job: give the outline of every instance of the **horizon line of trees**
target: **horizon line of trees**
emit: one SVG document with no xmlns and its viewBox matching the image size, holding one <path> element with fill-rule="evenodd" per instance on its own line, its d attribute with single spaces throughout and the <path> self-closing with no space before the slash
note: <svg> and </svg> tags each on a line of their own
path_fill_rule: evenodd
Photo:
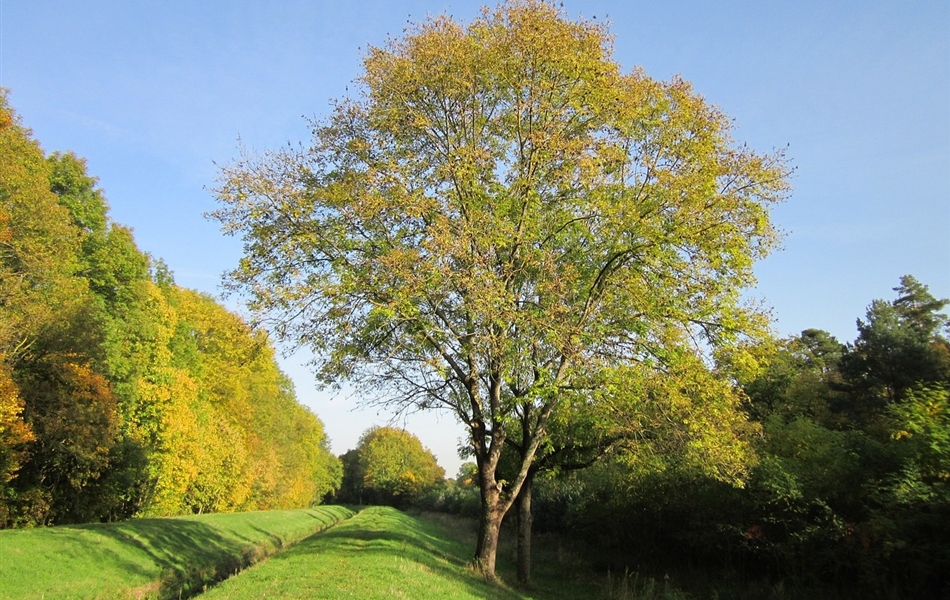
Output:
<svg viewBox="0 0 950 600">
<path fill-rule="evenodd" d="M 949 300 L 934 298 L 927 286 L 910 276 L 903 276 L 894 301 L 874 300 L 857 324 L 857 339 L 843 344 L 825 331 L 813 329 L 756 348 L 757 368 L 731 373 L 743 393 L 743 411 L 760 432 L 753 438 L 753 466 L 741 482 L 723 482 L 701 472 L 678 452 L 647 455 L 612 452 L 586 470 L 552 473 L 540 478 L 535 498 L 535 522 L 542 531 L 557 531 L 589 544 L 602 567 L 618 570 L 629 568 L 661 573 L 719 572 L 719 580 L 782 581 L 786 589 L 825 594 L 832 590 L 844 597 L 945 597 L 950 590 L 950 322 L 943 311 Z"/>
<path fill-rule="evenodd" d="M 318 417 L 297 402 L 292 383 L 278 368 L 268 334 L 252 327 L 208 296 L 176 285 L 167 266 L 138 249 L 130 229 L 109 219 L 107 202 L 82 160 L 69 152 L 46 155 L 0 92 L 0 528 L 115 520 L 137 516 L 301 507 L 316 503 L 340 485 L 341 469 Z"/>
</svg>

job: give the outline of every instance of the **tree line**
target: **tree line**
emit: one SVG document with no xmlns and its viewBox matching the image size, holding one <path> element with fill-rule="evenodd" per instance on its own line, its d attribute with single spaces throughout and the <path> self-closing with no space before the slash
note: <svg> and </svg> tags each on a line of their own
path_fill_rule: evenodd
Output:
<svg viewBox="0 0 950 600">
<path fill-rule="evenodd" d="M 742 410 L 754 426 L 752 465 L 746 477 L 730 484 L 707 476 L 677 454 L 613 452 L 587 470 L 542 477 L 534 515 L 541 529 L 559 531 L 590 543 L 607 567 L 649 569 L 658 572 L 707 570 L 721 578 L 785 581 L 788 589 L 837 590 L 847 597 L 941 597 L 950 587 L 950 328 L 944 309 L 949 300 L 935 298 L 924 283 L 905 275 L 896 288 L 895 300 L 874 300 L 858 323 L 856 340 L 843 344 L 825 331 L 809 329 L 798 335 L 762 344 L 754 352 L 757 364 L 750 369 L 725 368 L 743 392 Z"/>
<path fill-rule="evenodd" d="M 718 377 L 738 388 L 749 446 L 742 457 L 747 470 L 739 477 L 723 478 L 694 458 L 688 444 L 656 444 L 629 432 L 596 449 L 579 450 L 591 434 L 572 432 L 572 461 L 563 459 L 538 470 L 532 500 L 507 516 L 507 534 L 517 537 L 521 549 L 536 522 L 541 533 L 555 532 L 585 546 L 598 567 L 619 572 L 634 568 L 658 574 L 675 572 L 687 587 L 696 570 L 722 588 L 746 594 L 757 585 L 781 580 L 789 594 L 839 594 L 843 597 L 940 596 L 950 583 L 950 324 L 944 310 L 949 300 L 936 298 L 913 276 L 903 276 L 892 300 L 874 300 L 857 324 L 858 336 L 844 344 L 823 330 L 811 329 L 784 339 L 766 339 L 747 351 L 754 364 L 736 365 L 733 357 L 723 356 L 716 368 Z M 445 480 L 431 453 L 409 432 L 386 427 L 367 429 L 356 448 L 343 455 L 344 475 L 337 501 L 410 507 L 478 517 L 480 509 L 478 465 L 466 461 L 455 478 Z M 501 478 L 515 471 L 520 450 L 516 440 L 503 451 Z M 670 403 L 670 390 L 653 391 L 653 403 Z M 644 394 L 643 382 L 628 380 L 627 388 L 633 396 Z M 557 442 L 541 458 L 555 453 Z"/>
<path fill-rule="evenodd" d="M 298 507 L 318 502 L 340 484 L 340 462 L 330 453 L 321 420 L 298 403 L 290 380 L 278 369 L 270 339 L 206 295 L 176 285 L 167 266 L 138 249 L 130 229 L 109 219 L 107 202 L 81 158 L 67 152 L 46 154 L 6 101 L 0 94 L 0 527 L 58 524 L 120 519 L 135 516 Z"/>
</svg>

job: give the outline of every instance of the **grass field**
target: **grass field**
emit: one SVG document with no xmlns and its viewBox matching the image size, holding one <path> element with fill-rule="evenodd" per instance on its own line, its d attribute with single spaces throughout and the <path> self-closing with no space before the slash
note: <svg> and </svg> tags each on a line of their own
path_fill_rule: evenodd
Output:
<svg viewBox="0 0 950 600">
<path fill-rule="evenodd" d="M 0 531 L 0 599 L 109 598 L 172 598 L 187 597 L 253 563 L 352 515 L 352 511 L 337 505 L 312 509 L 209 515 L 161 519 L 135 519 L 118 523 Z"/>
<path fill-rule="evenodd" d="M 247 570 L 201 595 L 200 600 L 254 600 L 262 598 L 301 599 L 325 598 L 340 599 L 431 599 L 496 598 L 501 600 L 591 598 L 600 597 L 600 590 L 582 582 L 575 583 L 563 578 L 555 581 L 546 578 L 537 589 L 526 592 L 487 582 L 469 566 L 474 546 L 474 534 L 456 522 L 440 522 L 411 516 L 391 508 L 371 507 L 326 532 L 303 541 L 293 548 Z"/>
<path fill-rule="evenodd" d="M 475 521 L 441 514 L 410 515 L 388 507 L 369 507 L 356 514 L 344 507 L 332 506 L 303 510 L 208 515 L 162 519 L 136 519 L 120 523 L 0 531 L 0 599 L 167 599 L 197 597 L 204 600 L 347 598 L 362 599 L 437 599 L 474 598 L 508 600 L 562 600 L 585 598 L 612 600 L 678 600 L 686 597 L 662 582 L 631 576 L 608 578 L 594 572 L 588 560 L 563 546 L 560 539 L 541 536 L 534 541 L 534 584 L 528 591 L 504 584 L 515 580 L 513 535 L 507 532 L 499 549 L 498 582 L 490 584 L 470 566 L 475 540 Z"/>
</svg>

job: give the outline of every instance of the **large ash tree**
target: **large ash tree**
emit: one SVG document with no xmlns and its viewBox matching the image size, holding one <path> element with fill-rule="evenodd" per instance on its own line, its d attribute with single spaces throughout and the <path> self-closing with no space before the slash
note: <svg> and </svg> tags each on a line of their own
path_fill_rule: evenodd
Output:
<svg viewBox="0 0 950 600">
<path fill-rule="evenodd" d="M 781 154 L 759 154 L 732 142 L 730 120 L 679 79 L 657 82 L 638 70 L 624 74 L 612 59 L 610 38 L 603 25 L 567 19 L 557 8 L 535 0 L 514 1 L 486 11 L 466 27 L 443 15 L 415 26 L 402 37 L 367 51 L 358 96 L 338 102 L 328 119 L 314 123 L 312 146 L 244 157 L 223 169 L 217 195 L 223 206 L 213 214 L 227 233 L 244 236 L 245 255 L 228 282 L 283 341 L 312 348 L 319 381 L 330 384 L 345 381 L 360 386 L 367 400 L 396 409 L 448 409 L 464 424 L 479 473 L 483 508 L 476 561 L 486 575 L 493 578 L 500 523 L 519 492 L 537 452 L 548 440 L 550 418 L 568 403 L 601 401 L 606 395 L 604 381 L 624 365 L 661 370 L 678 356 L 704 354 L 761 324 L 761 316 L 740 304 L 740 291 L 753 282 L 751 265 L 776 243 L 767 208 L 786 196 L 788 168 Z M 520 463 L 512 479 L 495 476 L 504 444 L 517 426 Z"/>
</svg>

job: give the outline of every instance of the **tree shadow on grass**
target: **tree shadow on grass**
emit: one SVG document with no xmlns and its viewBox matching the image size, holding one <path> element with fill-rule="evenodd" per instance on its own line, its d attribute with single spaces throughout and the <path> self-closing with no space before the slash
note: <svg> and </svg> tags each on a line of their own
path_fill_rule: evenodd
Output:
<svg viewBox="0 0 950 600">
<path fill-rule="evenodd" d="M 482 579 L 473 571 L 467 570 L 471 562 L 466 553 L 469 549 L 458 543 L 441 537 L 431 524 L 418 520 L 391 508 L 374 507 L 364 511 L 352 519 L 328 531 L 309 538 L 290 551 L 273 559 L 275 563 L 283 561 L 307 561 L 312 555 L 333 556 L 344 562 L 352 560 L 354 565 L 365 564 L 413 564 L 422 571 L 431 573 L 441 580 L 453 583 L 473 596 L 506 600 L 522 600 L 524 596 L 495 583 Z"/>
<path fill-rule="evenodd" d="M 122 550 L 113 550 L 116 546 L 103 548 L 103 559 L 114 565 L 116 569 L 147 581 L 139 591 L 144 595 L 156 594 L 161 598 L 187 598 L 261 558 L 265 550 L 241 535 L 226 536 L 212 526 L 199 522 L 181 519 L 137 519 L 126 523 L 97 525 L 80 525 L 73 528 L 88 530 L 116 542 Z"/>
<path fill-rule="evenodd" d="M 100 565 L 108 564 L 115 575 L 116 586 L 124 586 L 113 593 L 131 597 L 187 598 L 298 541 L 300 536 L 283 537 L 287 530 L 277 527 L 269 528 L 266 520 L 260 525 L 252 521 L 238 526 L 255 533 L 250 538 L 232 526 L 185 517 L 169 518 L 136 519 L 119 523 L 66 526 L 59 528 L 58 535 L 77 538 L 72 547 L 88 553 L 90 547 L 95 547 L 93 560 Z M 317 522 L 309 530 L 321 530 L 351 515 L 352 511 L 341 508 L 338 512 L 325 510 L 309 513 Z M 95 545 L 88 543 L 96 536 L 113 542 Z M 126 586 L 142 583 L 130 592 Z"/>
</svg>

